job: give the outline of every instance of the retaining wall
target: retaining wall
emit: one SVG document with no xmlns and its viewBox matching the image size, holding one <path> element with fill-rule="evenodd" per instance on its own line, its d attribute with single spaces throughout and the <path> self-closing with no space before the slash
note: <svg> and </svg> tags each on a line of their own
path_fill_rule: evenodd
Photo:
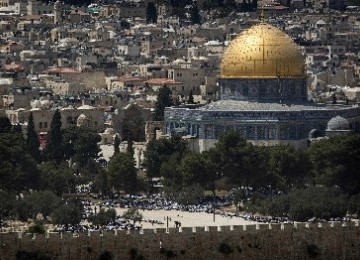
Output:
<svg viewBox="0 0 360 260">
<path fill-rule="evenodd" d="M 84 233 L 49 233 L 42 235 L 37 235 L 18 233 L 0 233 L 0 259 L 16 259 L 16 255 L 19 251 L 38 252 L 51 256 L 55 259 L 98 259 L 103 252 L 107 251 L 111 253 L 115 259 L 154 259 L 167 259 L 173 257 L 177 259 L 314 259 L 357 259 L 360 255 L 360 229 L 358 223 L 350 222 L 345 225 L 340 223 L 329 223 L 311 224 L 307 223 L 295 224 L 266 224 L 239 226 L 184 227 L 179 229 L 171 228 L 167 229 L 147 229 L 140 231 L 126 231 L 122 230 Z"/>
</svg>

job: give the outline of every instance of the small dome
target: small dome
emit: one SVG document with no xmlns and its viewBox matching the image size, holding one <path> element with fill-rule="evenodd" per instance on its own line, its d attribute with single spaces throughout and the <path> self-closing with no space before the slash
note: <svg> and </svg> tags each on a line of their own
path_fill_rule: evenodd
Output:
<svg viewBox="0 0 360 260">
<path fill-rule="evenodd" d="M 312 129 L 309 133 L 309 139 L 312 139 L 321 137 L 321 135 L 320 131 L 316 129 Z"/>
<path fill-rule="evenodd" d="M 31 108 L 35 109 L 36 108 L 41 108 L 41 102 L 38 100 L 35 100 L 31 101 Z"/>
<path fill-rule="evenodd" d="M 77 126 L 81 126 L 85 125 L 87 118 L 85 114 L 84 116 L 83 112 L 77 119 Z"/>
<path fill-rule="evenodd" d="M 350 130 L 350 128 L 349 121 L 346 119 L 340 116 L 337 116 L 330 119 L 327 124 L 327 130 Z"/>
<path fill-rule="evenodd" d="M 112 134 L 110 135 L 116 134 L 116 131 L 112 128 L 107 128 L 104 132 L 104 134 Z"/>
</svg>

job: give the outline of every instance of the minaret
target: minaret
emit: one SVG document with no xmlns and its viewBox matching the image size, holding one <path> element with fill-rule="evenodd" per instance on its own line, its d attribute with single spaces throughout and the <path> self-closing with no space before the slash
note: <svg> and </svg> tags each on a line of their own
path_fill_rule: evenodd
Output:
<svg viewBox="0 0 360 260">
<path fill-rule="evenodd" d="M 61 21 L 61 2 L 58 0 L 54 3 L 54 23 L 55 25 L 60 23 Z"/>
</svg>

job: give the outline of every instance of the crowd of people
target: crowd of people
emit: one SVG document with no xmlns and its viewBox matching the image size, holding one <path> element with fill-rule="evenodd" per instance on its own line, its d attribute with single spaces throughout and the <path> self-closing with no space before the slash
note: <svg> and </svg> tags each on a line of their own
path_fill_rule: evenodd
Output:
<svg viewBox="0 0 360 260">
<path fill-rule="evenodd" d="M 156 227 L 163 226 L 164 228 L 167 220 L 153 219 L 148 219 L 144 218 L 136 225 L 123 218 L 122 216 L 118 216 L 105 225 L 94 225 L 89 221 L 90 217 L 99 213 L 103 209 L 105 210 L 118 208 L 122 208 L 126 209 L 131 208 L 136 208 L 142 210 L 158 210 L 175 211 L 198 212 L 203 212 L 216 215 L 220 217 L 235 218 L 241 218 L 248 221 L 254 221 L 260 223 L 294 223 L 287 217 L 281 217 L 263 216 L 239 212 L 230 212 L 223 209 L 232 204 L 232 200 L 231 196 L 217 197 L 210 196 L 203 199 L 202 201 L 195 205 L 183 205 L 167 199 L 160 194 L 153 194 L 151 195 L 123 195 L 115 196 L 111 199 L 108 198 L 100 200 L 82 200 L 84 210 L 81 223 L 77 225 L 58 226 L 52 231 L 56 232 L 65 231 L 65 230 L 75 232 L 86 232 L 106 230 L 140 230 L 142 227 L 141 222 L 147 222 Z M 320 222 L 323 220 L 317 219 L 310 219 L 309 222 Z M 339 218 L 341 219 L 333 219 L 333 221 L 348 221 L 350 220 Z M 181 222 L 176 223 L 174 222 L 177 228 L 181 227 Z"/>
</svg>

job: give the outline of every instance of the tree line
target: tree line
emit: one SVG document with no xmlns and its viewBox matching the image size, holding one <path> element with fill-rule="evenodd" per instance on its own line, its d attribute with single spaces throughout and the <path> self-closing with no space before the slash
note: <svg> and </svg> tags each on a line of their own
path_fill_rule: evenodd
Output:
<svg viewBox="0 0 360 260">
<path fill-rule="evenodd" d="M 59 198 L 65 193 L 75 193 L 77 185 L 84 184 L 91 182 L 100 183 L 102 169 L 96 160 L 99 156 L 99 149 L 98 144 L 100 137 L 96 131 L 86 126 L 79 127 L 72 125 L 64 129 L 61 128 L 61 115 L 57 109 L 53 116 L 45 148 L 41 150 L 38 136 L 36 132 L 32 112 L 29 116 L 27 128 L 24 134 L 20 125 L 12 126 L 10 120 L 6 117 L 0 117 L 0 216 L 1 220 L 8 218 L 26 219 L 34 216 L 33 212 L 41 212 L 47 216 L 51 214 L 50 210 L 38 211 L 38 207 L 46 202 L 52 203 L 52 207 L 71 207 L 72 203 L 66 203 Z M 56 197 L 57 203 L 51 200 Z M 35 202 L 28 203 L 28 199 Z"/>
<path fill-rule="evenodd" d="M 120 139 L 116 136 L 114 144 L 114 155 L 107 170 L 98 159 L 101 155 L 98 143 L 102 140 L 96 130 L 85 125 L 81 126 L 71 125 L 66 128 L 62 128 L 60 111 L 56 110 L 53 116 L 44 149 L 41 150 L 38 136 L 36 132 L 32 112 L 29 116 L 27 128 L 24 134 L 20 125 L 12 126 L 8 117 L 0 117 L 0 227 L 8 219 L 18 219 L 24 221 L 30 219 L 34 220 L 34 224 L 30 227 L 29 232 L 43 232 L 43 223 L 61 224 L 66 226 L 71 225 L 76 225 L 81 221 L 83 212 L 83 205 L 77 197 L 76 193 L 93 192 L 107 195 L 111 194 L 113 189 L 129 192 L 139 191 L 133 155 L 132 142 L 130 138 L 127 153 L 121 153 L 119 149 Z M 115 212 L 101 210 L 89 219 L 94 225 L 104 225 L 115 218 Z M 83 191 L 78 188 L 91 184 L 90 190 Z"/>
<path fill-rule="evenodd" d="M 292 218 L 302 219 L 306 216 L 313 215 L 332 217 L 342 212 L 360 213 L 360 181 L 357 163 L 360 159 L 360 135 L 353 135 L 324 139 L 314 143 L 305 151 L 299 151 L 291 146 L 281 145 L 268 147 L 252 145 L 241 138 L 239 132 L 231 132 L 221 137 L 215 147 L 202 153 L 196 153 L 189 150 L 187 142 L 178 136 L 150 141 L 147 146 L 144 166 L 147 174 L 139 174 L 135 167 L 133 143 L 129 136 L 127 152 L 119 152 L 120 138 L 116 138 L 114 144 L 114 154 L 111 158 L 107 168 L 97 161 L 100 151 L 98 144 L 100 137 L 96 131 L 86 126 L 79 127 L 72 125 L 62 130 L 60 112 L 56 110 L 51 123 L 46 146 L 43 150 L 39 150 L 39 141 L 34 128 L 33 116 L 30 112 L 26 133 L 24 135 L 19 125 L 12 126 L 7 117 L 0 117 L 0 163 L 1 217 L 11 216 L 18 217 L 23 213 L 13 210 L 13 203 L 7 203 L 15 198 L 19 205 L 34 192 L 50 192 L 59 197 L 66 193 L 76 192 L 76 186 L 92 183 L 91 190 L 111 197 L 114 192 L 134 193 L 155 191 L 150 182 L 152 177 L 162 177 L 165 194 L 170 198 L 184 204 L 196 203 L 204 197 L 205 191 L 231 190 L 235 204 L 242 205 L 246 209 L 267 214 L 292 214 Z M 163 119 L 165 104 L 172 103 L 170 90 L 164 87 L 156 105 L 158 120 Z M 331 198 L 336 205 L 326 202 L 334 212 L 327 209 L 319 210 L 321 203 L 312 203 L 310 207 L 299 206 L 308 202 L 308 193 L 317 201 Z M 252 191 L 251 197 L 239 187 L 251 187 Z M 24 211 L 30 207 L 18 206 Z M 299 208 L 303 210 L 299 214 L 295 214 Z M 27 216 L 32 214 L 30 209 Z"/>
<path fill-rule="evenodd" d="M 161 177 L 168 196 L 182 203 L 197 203 L 204 195 L 204 191 L 212 191 L 214 195 L 216 189 L 235 190 L 233 196 L 238 196 L 245 203 L 244 207 L 252 211 L 280 215 L 287 214 L 298 220 L 303 220 L 305 216 L 309 217 L 315 215 L 328 218 L 343 212 L 360 213 L 360 175 L 358 168 L 360 157 L 360 135 L 333 137 L 319 141 L 313 144 L 305 151 L 297 150 L 290 145 L 264 146 L 255 146 L 245 141 L 238 132 L 230 132 L 219 139 L 214 148 L 202 153 L 196 153 L 189 150 L 186 142 L 179 136 L 174 136 L 169 139 L 152 140 L 147 146 L 145 166 L 149 177 Z M 241 187 L 251 187 L 252 195 L 247 197 Z M 319 201 L 327 201 L 326 205 L 335 212 L 323 209 L 319 206 L 325 204 Z M 310 209 L 299 204 L 308 205 L 312 197 L 318 203 L 311 203 Z M 299 208 L 303 209 L 300 214 L 294 214 Z M 268 207 L 268 205 L 280 204 L 275 207 Z M 302 216 L 303 210 L 308 212 Z M 275 212 L 274 208 L 281 208 Z"/>
</svg>

